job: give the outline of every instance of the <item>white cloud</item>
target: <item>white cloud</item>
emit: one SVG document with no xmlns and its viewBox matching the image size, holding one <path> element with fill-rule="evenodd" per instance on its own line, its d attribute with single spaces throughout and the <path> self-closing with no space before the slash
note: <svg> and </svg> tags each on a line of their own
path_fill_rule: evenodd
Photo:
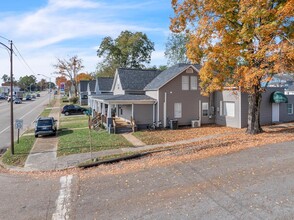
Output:
<svg viewBox="0 0 294 220">
<path fill-rule="evenodd" d="M 91 72 L 95 70 L 98 59 L 96 55 L 96 51 L 99 44 L 98 40 L 106 36 L 117 37 L 121 31 L 127 30 L 145 32 L 148 36 L 154 34 L 158 36 L 166 37 L 167 28 L 160 27 L 160 21 L 157 23 L 150 22 L 148 17 L 132 17 L 131 13 L 136 13 L 147 10 L 151 11 L 164 5 L 154 0 L 148 0 L 140 2 L 132 1 L 102 1 L 80 0 L 49 0 L 46 6 L 35 11 L 14 14 L 10 13 L 1 15 L 0 25 L 1 35 L 13 40 L 22 55 L 35 73 L 39 73 L 46 74 L 54 71 L 52 64 L 56 61 L 56 57 L 63 58 L 70 56 L 77 55 L 84 60 L 85 71 Z M 0 77 L 5 73 L 9 73 L 9 57 L 6 52 L 0 48 Z M 16 79 L 25 74 L 31 74 L 29 70 L 15 57 L 14 67 Z M 163 51 L 155 51 L 152 55 L 152 65 L 166 64 Z"/>
<path fill-rule="evenodd" d="M 66 9 L 73 8 L 87 8 L 85 9 L 92 8 L 96 8 L 102 5 L 96 2 L 84 0 L 49 0 L 49 7 L 61 9 L 60 8 Z"/>
</svg>

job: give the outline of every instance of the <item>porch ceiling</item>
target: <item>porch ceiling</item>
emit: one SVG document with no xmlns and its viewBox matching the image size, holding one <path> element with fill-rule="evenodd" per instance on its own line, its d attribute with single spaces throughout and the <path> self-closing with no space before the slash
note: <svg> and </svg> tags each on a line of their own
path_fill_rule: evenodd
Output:
<svg viewBox="0 0 294 220">
<path fill-rule="evenodd" d="M 94 97 L 93 99 L 98 101 L 99 102 L 109 104 L 153 104 L 157 101 L 156 100 L 146 95 L 108 95 L 106 96 L 102 96 Z"/>
</svg>

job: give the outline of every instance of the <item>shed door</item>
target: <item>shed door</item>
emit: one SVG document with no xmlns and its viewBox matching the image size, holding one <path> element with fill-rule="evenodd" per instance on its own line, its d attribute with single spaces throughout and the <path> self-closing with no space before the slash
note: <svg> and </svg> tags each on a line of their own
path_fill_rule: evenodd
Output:
<svg viewBox="0 0 294 220">
<path fill-rule="evenodd" d="M 279 122 L 279 103 L 272 103 L 272 122 Z"/>
</svg>

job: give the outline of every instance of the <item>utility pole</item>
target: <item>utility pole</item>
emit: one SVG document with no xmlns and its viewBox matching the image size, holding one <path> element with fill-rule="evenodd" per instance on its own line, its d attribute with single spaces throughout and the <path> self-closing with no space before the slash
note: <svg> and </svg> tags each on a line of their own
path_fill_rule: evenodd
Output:
<svg viewBox="0 0 294 220">
<path fill-rule="evenodd" d="M 14 126 L 13 119 L 14 121 L 13 108 L 13 43 L 14 42 L 10 41 L 10 87 L 11 93 L 10 106 L 11 124 L 10 122 L 11 130 L 11 154 L 14 155 Z"/>
<path fill-rule="evenodd" d="M 10 122 L 11 140 L 11 153 L 13 156 L 14 152 L 14 126 L 13 119 L 14 121 L 13 112 L 13 77 L 13 43 L 11 39 L 10 42 L 10 47 L 0 42 L 0 44 L 10 51 Z"/>
</svg>

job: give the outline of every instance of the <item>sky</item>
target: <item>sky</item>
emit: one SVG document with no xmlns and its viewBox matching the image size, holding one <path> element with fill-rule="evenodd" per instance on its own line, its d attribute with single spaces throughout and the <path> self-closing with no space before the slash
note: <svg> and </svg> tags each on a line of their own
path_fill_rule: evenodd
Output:
<svg viewBox="0 0 294 220">
<path fill-rule="evenodd" d="M 52 74 L 55 70 L 53 64 L 57 64 L 57 58 L 64 59 L 68 59 L 75 55 L 82 59 L 85 67 L 82 72 L 94 72 L 99 61 L 102 61 L 97 56 L 96 52 L 103 38 L 109 36 L 115 39 L 123 30 L 128 30 L 134 32 L 144 32 L 155 45 L 155 50 L 152 54 L 151 62 L 150 66 L 157 65 L 166 65 L 167 61 L 164 56 L 165 44 L 170 32 L 169 30 L 170 18 L 173 14 L 170 0 L 58 0 L 12 0 L 8 1 L 1 1 L 0 14 L 0 42 L 9 46 L 8 40 L 12 40 L 17 54 L 13 56 L 13 62 L 14 76 L 16 80 L 25 75 L 36 75 L 38 81 L 45 76 L 53 81 L 56 75 Z M 5 74 L 10 75 L 9 51 L 4 46 L 0 45 L 0 78 Z"/>
</svg>

